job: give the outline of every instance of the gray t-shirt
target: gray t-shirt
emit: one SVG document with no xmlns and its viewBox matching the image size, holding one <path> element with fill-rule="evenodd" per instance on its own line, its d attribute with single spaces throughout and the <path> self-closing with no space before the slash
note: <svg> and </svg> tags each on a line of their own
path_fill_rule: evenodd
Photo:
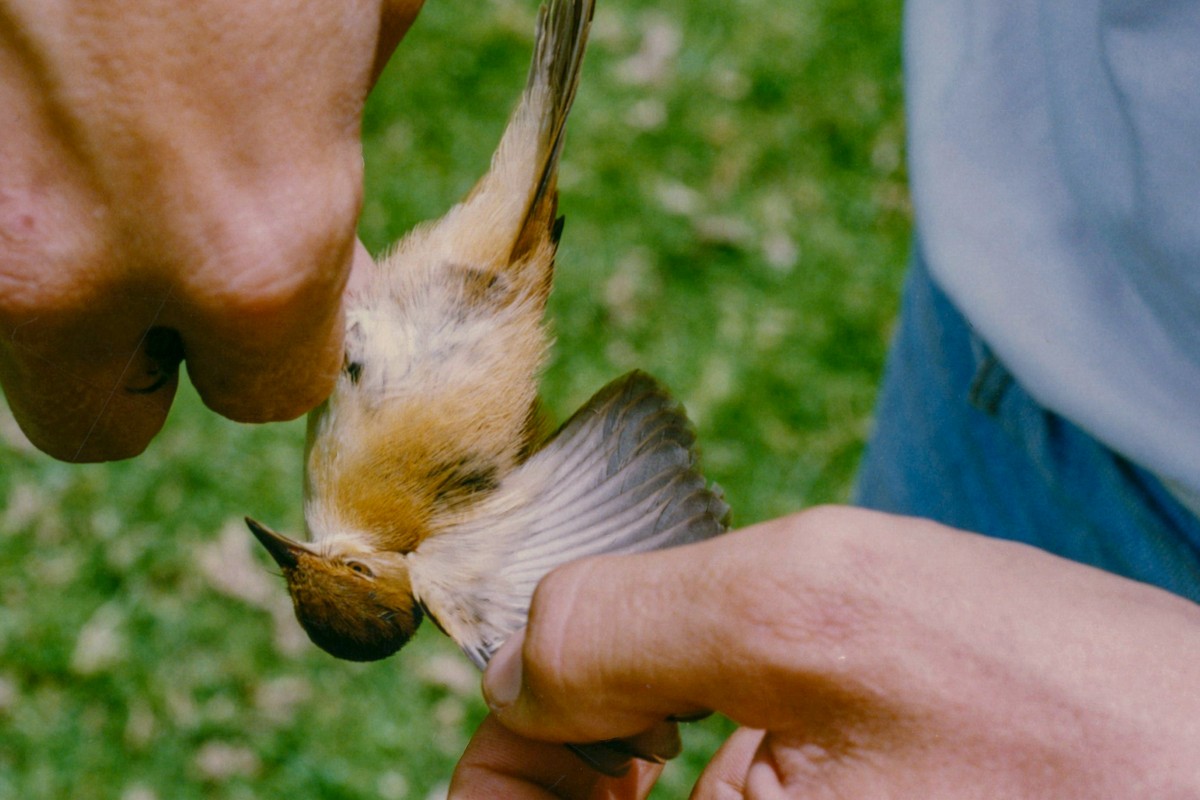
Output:
<svg viewBox="0 0 1200 800">
<path fill-rule="evenodd" d="M 1200 2 L 1192 0 L 909 0 L 905 19 L 911 178 L 920 241 L 935 279 L 1022 384 L 1042 404 L 1068 418 L 1117 451 L 1187 490 L 1200 493 Z"/>
</svg>

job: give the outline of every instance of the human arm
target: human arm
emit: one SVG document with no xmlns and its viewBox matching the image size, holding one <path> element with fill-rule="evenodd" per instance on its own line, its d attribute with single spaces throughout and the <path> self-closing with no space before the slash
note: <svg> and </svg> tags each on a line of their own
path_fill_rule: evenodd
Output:
<svg viewBox="0 0 1200 800">
<path fill-rule="evenodd" d="M 332 4 L 313 0 L 249 3 L 221 0 L 181 3 L 152 0 L 2 0 L 0 7 L 0 197 L 0 380 L 18 423 L 37 446 L 58 458 L 82 461 L 127 457 L 140 452 L 161 426 L 174 395 L 178 360 L 185 356 L 190 378 L 209 407 L 239 421 L 294 418 L 322 400 L 331 388 L 341 361 L 341 296 L 354 264 L 369 258 L 354 236 L 361 199 L 360 119 L 368 90 L 421 7 L 421 0 L 363 0 Z"/>
<path fill-rule="evenodd" d="M 821 508 L 673 551 L 579 562 L 552 573 L 537 589 L 526 635 L 500 649 L 485 676 L 484 689 L 499 725 L 486 723 L 466 751 L 451 787 L 454 798 L 484 797 L 502 774 L 510 797 L 579 797 L 610 788 L 597 775 L 562 793 L 534 777 L 533 740 L 578 741 L 631 735 L 673 715 L 712 707 L 743 726 L 714 758 L 697 786 L 697 797 L 739 796 L 988 798 L 1194 796 L 1200 782 L 1200 609 L 1181 598 L 1019 545 L 955 531 L 929 522 L 846 508 Z M 642 790 L 610 796 L 643 797 Z"/>
</svg>

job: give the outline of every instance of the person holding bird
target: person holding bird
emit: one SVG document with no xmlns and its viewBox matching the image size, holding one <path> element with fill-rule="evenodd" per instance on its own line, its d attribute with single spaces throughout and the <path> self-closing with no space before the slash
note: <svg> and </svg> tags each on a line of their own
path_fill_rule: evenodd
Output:
<svg viewBox="0 0 1200 800">
<path fill-rule="evenodd" d="M 0 96 L 0 183 L 0 381 L 22 429 L 50 455 L 79 462 L 136 455 L 163 423 L 183 358 L 206 404 L 238 420 L 282 419 L 317 409 L 308 453 L 311 543 L 251 526 L 287 575 L 300 618 L 317 644 L 354 658 L 392 653 L 426 614 L 477 657 L 490 710 L 453 775 L 452 798 L 646 797 L 678 721 L 716 710 L 740 725 L 700 778 L 695 797 L 1168 797 L 1200 794 L 1200 609 L 1200 446 L 1198 286 L 1200 110 L 1194 67 L 1200 18 L 1190 5 L 1022 2 L 909 0 L 906 22 L 912 173 L 918 235 L 905 303 L 859 488 L 860 507 L 820 507 L 726 534 L 723 503 L 695 472 L 686 418 L 649 378 L 635 375 L 604 390 L 548 441 L 527 428 L 532 389 L 513 390 L 497 448 L 460 436 L 395 468 L 413 489 L 373 520 L 356 501 L 373 492 L 371 434 L 347 460 L 328 446 L 389 387 L 389 370 L 413 356 L 386 350 L 411 326 L 461 303 L 503 311 L 525 376 L 541 359 L 540 302 L 556 241 L 553 170 L 574 79 L 555 82 L 530 142 L 533 179 L 511 194 L 498 250 L 452 227 L 494 189 L 487 176 L 458 209 L 376 264 L 353 238 L 361 192 L 357 129 L 367 91 L 421 2 L 241 4 L 218 0 L 164 6 L 145 0 L 58 4 L 0 1 Z M 469 548 L 481 526 L 511 519 L 523 569 L 508 575 L 517 613 L 480 621 L 454 570 L 475 562 L 421 550 L 450 530 Z M 643 512 L 604 532 L 599 549 L 552 549 L 585 498 L 626 501 L 625 485 L 645 486 Z M 527 512 L 544 479 L 577 457 L 590 477 L 547 518 Z M 476 255 L 437 266 L 413 259 L 444 235 Z M 682 546 L 634 553 L 612 545 L 624 531 Z M 409 581 L 394 593 L 354 590 L 383 574 Z M 309 586 L 347 588 L 346 603 L 313 602 Z M 436 354 L 472 352 L 470 338 L 443 342 Z M 196 44 L 192 31 L 215 26 L 225 34 Z M 368 624 L 364 597 L 385 604 Z"/>
</svg>

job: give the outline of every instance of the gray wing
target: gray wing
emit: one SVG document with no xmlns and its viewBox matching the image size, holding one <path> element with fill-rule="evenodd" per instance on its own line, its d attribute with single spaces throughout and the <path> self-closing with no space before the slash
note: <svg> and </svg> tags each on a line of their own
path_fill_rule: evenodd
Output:
<svg viewBox="0 0 1200 800">
<path fill-rule="evenodd" d="M 683 410 L 657 381 L 642 372 L 633 372 L 609 384 L 592 398 L 543 447 L 501 483 L 495 494 L 483 501 L 469 520 L 426 542 L 410 557 L 416 593 L 430 613 L 481 670 L 505 638 L 524 625 L 535 585 L 547 572 L 568 561 L 599 554 L 623 554 L 655 550 L 710 538 L 726 530 L 730 511 L 717 487 L 709 488 L 696 465 L 694 432 Z"/>
</svg>

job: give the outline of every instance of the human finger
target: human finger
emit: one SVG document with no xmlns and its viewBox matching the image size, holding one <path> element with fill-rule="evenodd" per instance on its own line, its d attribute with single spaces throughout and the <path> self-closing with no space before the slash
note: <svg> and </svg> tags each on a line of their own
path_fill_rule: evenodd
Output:
<svg viewBox="0 0 1200 800">
<path fill-rule="evenodd" d="M 598 772 L 609 775 L 622 775 L 629 769 L 635 759 L 662 765 L 680 754 L 682 746 L 678 723 L 682 718 L 661 719 L 649 727 L 633 735 L 566 745 L 584 762 Z M 499 674 L 508 673 L 515 669 L 510 662 L 521 659 L 524 648 L 525 630 L 520 630 L 509 638 L 493 657 L 491 662 Z"/>
<path fill-rule="evenodd" d="M 527 739 L 511 732 L 489 715 L 477 730 L 457 766 L 450 785 L 449 796 L 452 800 L 467 800 L 502 797 L 514 800 L 586 799 L 591 800 L 637 800 L 646 796 L 661 771 L 661 766 L 640 762 L 621 778 L 606 777 L 590 769 L 561 745 Z"/>
<path fill-rule="evenodd" d="M 866 687 L 860 697 L 852 680 L 839 687 L 833 678 L 848 672 L 826 636 L 842 637 L 859 624 L 871 624 L 873 608 L 862 608 L 844 559 L 825 559 L 820 551 L 829 538 L 819 535 L 829 521 L 810 512 L 684 547 L 640 555 L 588 559 L 551 572 L 536 590 L 520 656 L 500 650 L 485 673 L 484 695 L 503 723 L 528 736 L 566 741 L 588 741 L 633 735 L 666 718 L 714 708 L 741 723 L 762 728 L 794 723 L 816 713 L 826 718 L 841 711 L 860 713 L 875 699 Z"/>
<path fill-rule="evenodd" d="M 0 343 L 0 380 L 14 418 L 31 442 L 49 455 L 64 461 L 85 462 L 126 458 L 139 454 L 162 426 L 176 390 L 181 353 L 176 335 L 156 324 L 163 303 L 150 292 L 122 292 L 123 306 L 117 311 L 97 299 L 23 309 L 15 292 L 0 302 L 0 323 L 5 331 Z"/>
<path fill-rule="evenodd" d="M 748 772 L 759 751 L 766 734 L 761 730 L 743 727 L 736 730 L 719 748 L 701 774 L 695 785 L 692 795 L 692 800 L 730 800 L 734 798 L 741 798 L 745 795 Z"/>
<path fill-rule="evenodd" d="M 343 294 L 359 251 L 354 229 L 360 198 L 356 167 L 347 164 L 353 175 L 342 173 L 341 190 L 331 186 L 317 208 L 275 209 L 241 217 L 245 226 L 207 244 L 212 251 L 203 268 L 177 277 L 178 286 L 164 314 L 164 322 L 181 334 L 190 380 L 208 407 L 238 422 L 261 422 L 291 419 L 313 408 L 329 394 L 342 363 Z M 304 190 L 306 199 L 314 199 L 314 193 Z"/>
</svg>

